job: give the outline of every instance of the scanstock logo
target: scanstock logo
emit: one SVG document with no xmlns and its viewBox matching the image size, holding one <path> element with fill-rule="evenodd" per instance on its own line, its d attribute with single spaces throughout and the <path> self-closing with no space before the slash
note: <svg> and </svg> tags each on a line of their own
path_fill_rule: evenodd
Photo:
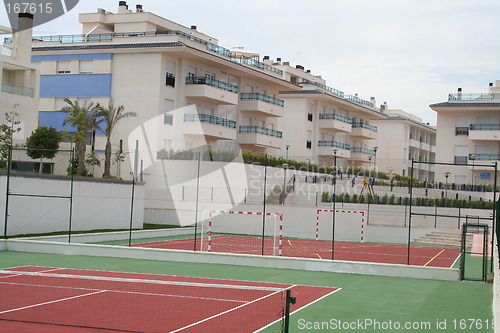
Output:
<svg viewBox="0 0 500 333">
<path fill-rule="evenodd" d="M 38 26 L 50 21 L 61 16 L 72 9 L 78 4 L 79 0 L 4 0 L 6 10 L 11 26 L 14 31 L 20 31 L 31 28 L 31 26 Z M 26 23 L 18 18 L 27 18 L 33 17 L 33 23 Z"/>
</svg>

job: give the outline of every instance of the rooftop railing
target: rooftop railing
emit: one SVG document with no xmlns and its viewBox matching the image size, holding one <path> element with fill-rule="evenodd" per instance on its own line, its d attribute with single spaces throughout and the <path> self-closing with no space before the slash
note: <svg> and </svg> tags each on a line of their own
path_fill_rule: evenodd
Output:
<svg viewBox="0 0 500 333">
<path fill-rule="evenodd" d="M 279 99 L 277 99 L 271 96 L 266 95 L 259 93 L 242 93 L 241 95 L 241 99 L 244 100 L 260 100 L 277 105 L 283 107 L 284 105 L 284 101 Z"/>
<path fill-rule="evenodd" d="M 205 45 L 208 50 L 228 58 L 234 62 L 245 64 L 275 73 L 281 75 L 283 74 L 283 71 L 279 69 L 254 59 L 242 57 L 231 57 L 231 52 L 229 49 L 219 46 L 188 33 L 176 30 L 177 31 L 159 31 L 137 32 L 115 33 L 94 34 L 86 35 L 82 34 L 76 35 L 33 36 L 33 41 L 44 42 L 74 43 L 111 41 L 115 38 L 136 37 L 159 36 L 172 36 L 176 35 L 189 40 Z M 3 39 L 7 43 L 12 43 L 12 38 L 10 37 Z"/>
<path fill-rule="evenodd" d="M 455 94 L 449 94 L 448 100 L 451 101 L 456 101 L 460 100 L 465 101 L 483 101 L 496 100 L 500 100 L 500 93 L 484 94 L 475 93 L 469 94 L 457 93 Z"/>
<path fill-rule="evenodd" d="M 312 85 L 317 86 L 328 91 L 329 92 L 334 95 L 341 98 L 344 98 L 344 92 L 328 86 L 322 83 L 316 82 L 307 81 L 303 81 L 298 83 L 300 84 L 298 85 Z"/>
<path fill-rule="evenodd" d="M 358 104 L 372 108 L 374 108 L 375 107 L 373 103 L 362 99 L 356 96 L 351 95 L 347 95 L 346 97 L 345 95 L 345 99 L 355 103 Z"/>
</svg>

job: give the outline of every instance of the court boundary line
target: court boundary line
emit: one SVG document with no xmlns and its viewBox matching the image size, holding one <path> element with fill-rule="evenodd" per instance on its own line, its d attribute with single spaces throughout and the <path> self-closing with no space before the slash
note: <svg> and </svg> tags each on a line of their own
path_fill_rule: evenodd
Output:
<svg viewBox="0 0 500 333">
<path fill-rule="evenodd" d="M 284 290 L 280 290 L 270 294 L 251 301 L 231 309 L 224 311 L 212 316 L 199 321 L 191 324 L 172 331 L 169 333 L 174 333 L 202 323 L 226 314 L 233 311 L 261 300 L 272 296 L 278 293 L 283 291 Z M 298 285 L 293 285 L 286 289 L 290 289 Z"/>
</svg>

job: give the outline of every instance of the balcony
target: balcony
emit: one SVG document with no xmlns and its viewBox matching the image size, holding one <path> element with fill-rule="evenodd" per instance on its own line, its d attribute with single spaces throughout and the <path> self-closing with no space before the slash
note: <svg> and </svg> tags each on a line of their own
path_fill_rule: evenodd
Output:
<svg viewBox="0 0 500 333">
<path fill-rule="evenodd" d="M 344 132 L 351 132 L 352 126 L 352 119 L 342 116 L 335 114 L 320 113 L 319 116 L 320 121 L 319 122 L 319 127 L 323 129 L 331 129 Z"/>
<path fill-rule="evenodd" d="M 377 131 L 377 127 L 366 123 L 354 122 L 353 121 L 350 135 L 353 136 L 362 138 L 367 139 L 376 139 Z"/>
<path fill-rule="evenodd" d="M 205 102 L 214 103 L 220 105 L 236 105 L 238 102 L 238 88 L 233 85 L 206 77 L 186 77 L 186 97 L 195 98 Z"/>
<path fill-rule="evenodd" d="M 258 93 L 242 93 L 240 102 L 239 107 L 240 107 L 240 111 L 257 112 L 267 117 L 282 117 L 284 114 L 284 101 L 270 96 Z"/>
<path fill-rule="evenodd" d="M 486 101 L 499 100 L 500 98 L 500 94 L 496 93 L 488 94 L 475 93 L 469 94 L 463 94 L 459 92 L 460 93 L 454 94 L 449 94 L 448 100 L 451 101 Z"/>
<path fill-rule="evenodd" d="M 16 86 L 7 84 L 3 83 L 5 84 L 2 84 L 1 91 L 7 93 L 30 97 L 34 97 L 34 89 L 31 88 L 21 87 Z"/>
<path fill-rule="evenodd" d="M 351 146 L 347 144 L 340 143 L 335 141 L 319 141 L 318 144 L 318 155 L 327 156 L 333 156 L 333 150 L 336 149 L 336 156 L 340 158 L 350 158 L 351 154 Z"/>
<path fill-rule="evenodd" d="M 370 149 L 358 147 L 351 147 L 350 152 L 351 150 L 351 154 L 350 158 L 353 160 L 363 162 L 370 162 L 375 154 L 375 151 Z"/>
<path fill-rule="evenodd" d="M 429 144 L 424 142 L 420 142 L 419 147 L 419 148 L 423 150 L 430 151 L 430 146 Z"/>
<path fill-rule="evenodd" d="M 277 148 L 281 147 L 282 137 L 282 132 L 274 130 L 256 126 L 240 126 L 239 129 L 238 139 L 238 143 L 241 144 L 253 145 L 263 147 Z"/>
<path fill-rule="evenodd" d="M 469 140 L 494 141 L 498 141 L 500 138 L 500 124 L 471 124 L 469 128 Z"/>
<path fill-rule="evenodd" d="M 224 139 L 225 140 L 236 140 L 236 122 L 232 120 L 227 119 L 204 114 L 184 114 L 184 124 L 183 133 L 189 135 L 204 135 L 207 139 L 216 140 Z"/>
<path fill-rule="evenodd" d="M 420 148 L 420 144 L 418 140 L 412 139 L 410 137 L 409 142 L 409 146 L 415 148 Z"/>
</svg>

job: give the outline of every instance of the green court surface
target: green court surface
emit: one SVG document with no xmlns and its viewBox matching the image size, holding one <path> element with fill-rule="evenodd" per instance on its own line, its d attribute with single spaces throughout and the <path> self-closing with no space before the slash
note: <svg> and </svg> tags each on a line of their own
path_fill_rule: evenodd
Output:
<svg viewBox="0 0 500 333">
<path fill-rule="evenodd" d="M 30 265 L 126 272 L 161 274 L 269 282 L 334 287 L 342 289 L 291 316 L 290 332 L 399 332 L 403 331 L 416 332 L 493 332 L 492 323 L 492 306 L 493 292 L 491 284 L 472 282 L 457 282 L 347 274 L 236 266 L 228 265 L 186 263 L 101 257 L 58 255 L 0 251 L 0 268 Z"/>
</svg>

